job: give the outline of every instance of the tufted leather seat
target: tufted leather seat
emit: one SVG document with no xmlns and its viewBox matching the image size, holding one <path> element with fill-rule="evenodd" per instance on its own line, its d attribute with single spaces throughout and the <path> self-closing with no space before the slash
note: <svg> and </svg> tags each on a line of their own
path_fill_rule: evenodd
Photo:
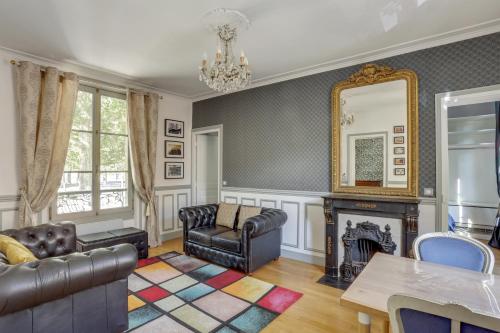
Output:
<svg viewBox="0 0 500 333">
<path fill-rule="evenodd" d="M 224 233 L 231 230 L 231 229 L 223 226 L 215 225 L 215 227 L 202 227 L 191 230 L 188 235 L 188 239 L 193 242 L 202 245 L 210 247 L 212 246 L 212 237 L 218 234 Z"/>
<path fill-rule="evenodd" d="M 32 333 L 37 332 L 43 333 L 94 332 L 107 332 L 112 333 L 125 331 L 128 327 L 127 300 L 127 278 L 137 266 L 137 252 L 134 246 L 127 244 L 98 249 L 83 253 L 74 252 L 76 248 L 76 234 L 75 225 L 71 223 L 61 223 L 59 224 L 47 224 L 15 230 L 6 230 L 0 233 L 13 237 L 30 249 L 39 260 L 17 265 L 9 265 L 0 257 L 0 332 Z"/>
<path fill-rule="evenodd" d="M 241 237 L 242 233 L 240 230 L 236 231 L 231 230 L 226 232 L 216 235 L 212 237 L 212 247 L 239 254 L 241 253 Z"/>
<path fill-rule="evenodd" d="M 218 207 L 217 204 L 182 208 L 179 212 L 179 218 L 183 223 L 184 252 L 188 255 L 192 255 L 215 262 L 221 265 L 241 270 L 247 273 L 252 272 L 269 261 L 278 258 L 281 253 L 281 229 L 287 219 L 286 213 L 278 209 L 262 208 L 261 214 L 250 218 L 245 221 L 241 230 L 235 230 L 215 224 Z"/>
</svg>

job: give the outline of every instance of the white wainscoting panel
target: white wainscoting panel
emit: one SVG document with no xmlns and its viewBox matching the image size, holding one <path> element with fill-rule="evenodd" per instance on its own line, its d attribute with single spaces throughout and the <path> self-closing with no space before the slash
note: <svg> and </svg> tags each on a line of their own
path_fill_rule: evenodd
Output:
<svg viewBox="0 0 500 333">
<path fill-rule="evenodd" d="M 288 217 L 286 224 L 282 228 L 282 245 L 295 248 L 299 248 L 300 226 L 300 214 L 301 212 L 300 207 L 301 205 L 299 201 L 289 201 L 281 200 L 281 209 L 287 213 Z"/>
<path fill-rule="evenodd" d="M 237 204 L 238 202 L 238 198 L 234 196 L 223 196 L 223 197 L 222 201 L 226 203 L 233 204 Z"/>
<path fill-rule="evenodd" d="M 14 196 L 5 196 L 0 202 L 0 230 L 15 228 L 17 224 L 18 214 L 18 197 Z"/>
<path fill-rule="evenodd" d="M 174 201 L 174 194 L 161 194 L 161 207 L 162 207 L 160 216 L 161 222 L 162 220 L 161 227 L 162 233 L 163 233 L 175 230 L 174 218 L 175 220 Z"/>
<path fill-rule="evenodd" d="M 325 249 L 324 224 L 318 223 L 315 221 L 324 221 L 324 214 L 323 205 L 315 203 L 305 203 L 304 242 L 304 249 L 308 251 L 312 251 L 320 253 L 324 253 Z"/>
<path fill-rule="evenodd" d="M 436 216 L 437 212 L 436 207 L 436 200 L 433 198 L 421 198 L 421 201 L 419 205 L 419 235 L 438 231 L 442 231 L 436 228 Z"/>
<path fill-rule="evenodd" d="M 190 202 L 189 198 L 191 197 L 188 192 L 184 193 L 177 193 L 177 200 L 176 202 L 179 209 L 181 208 L 190 206 Z M 177 228 L 182 229 L 182 222 L 177 217 Z"/>
<path fill-rule="evenodd" d="M 163 239 L 169 239 L 180 236 L 182 228 L 182 224 L 178 217 L 178 212 L 180 208 L 191 206 L 191 190 L 190 186 L 183 186 L 181 187 L 174 187 L 170 188 L 166 187 L 156 189 L 158 217 L 160 221 L 161 235 Z M 143 229 L 143 221 L 145 221 L 144 205 L 142 205 L 139 224 Z"/>
<path fill-rule="evenodd" d="M 246 191 L 245 189 L 231 190 L 227 190 L 223 189 L 221 196 L 223 202 L 230 203 L 281 209 L 287 213 L 288 219 L 282 230 L 282 255 L 288 257 L 320 265 L 324 265 L 324 244 L 325 240 L 324 229 L 325 223 L 322 206 L 323 202 L 320 194 L 310 195 L 301 193 L 299 194 L 291 192 L 261 190 L 254 190 Z"/>
</svg>

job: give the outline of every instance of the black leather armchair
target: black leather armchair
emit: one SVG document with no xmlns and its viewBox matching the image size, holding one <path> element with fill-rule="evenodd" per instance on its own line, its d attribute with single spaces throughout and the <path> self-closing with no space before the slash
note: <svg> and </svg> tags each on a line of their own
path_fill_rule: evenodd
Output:
<svg viewBox="0 0 500 333">
<path fill-rule="evenodd" d="M 127 298 L 127 277 L 135 269 L 137 261 L 137 251 L 133 245 L 123 244 L 107 248 L 103 248 L 81 253 L 76 252 L 76 236 L 75 225 L 70 223 L 59 224 L 47 224 L 15 230 L 7 230 L 0 233 L 16 239 L 28 248 L 39 260 L 23 264 L 9 265 L 0 257 L 0 332 L 31 333 L 36 332 L 45 333 L 73 333 L 104 332 L 113 333 L 122 332 L 128 329 Z"/>
<path fill-rule="evenodd" d="M 221 226 L 215 224 L 218 207 L 216 204 L 182 208 L 179 212 L 179 217 L 183 224 L 183 233 L 184 251 L 187 255 L 191 255 L 212 261 L 218 264 L 250 273 L 254 271 L 271 260 L 276 259 L 281 255 L 281 228 L 288 218 L 285 212 L 278 209 L 262 208 L 261 214 L 247 219 L 240 230 L 236 229 L 236 224 L 233 229 Z"/>
</svg>

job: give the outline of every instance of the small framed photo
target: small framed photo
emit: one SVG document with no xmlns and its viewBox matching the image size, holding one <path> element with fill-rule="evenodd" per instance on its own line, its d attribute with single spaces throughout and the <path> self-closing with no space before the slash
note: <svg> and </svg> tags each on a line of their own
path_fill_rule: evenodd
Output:
<svg viewBox="0 0 500 333">
<path fill-rule="evenodd" d="M 396 134 L 400 134 L 405 132 L 404 127 L 403 125 L 398 125 L 400 126 L 393 126 L 393 133 Z"/>
<path fill-rule="evenodd" d="M 394 147 L 394 155 L 404 155 L 405 153 L 405 147 Z"/>
<path fill-rule="evenodd" d="M 404 176 L 405 174 L 405 168 L 394 168 L 394 175 L 399 176 Z"/>
<path fill-rule="evenodd" d="M 164 148 L 165 152 L 165 158 L 184 158 L 184 142 L 177 141 L 165 140 L 165 144 Z"/>
<path fill-rule="evenodd" d="M 165 171 L 164 178 L 167 179 L 183 179 L 184 177 L 184 163 L 182 162 L 165 162 L 165 168 L 164 173 Z"/>
<path fill-rule="evenodd" d="M 403 136 L 395 136 L 393 139 L 393 143 L 396 144 L 404 144 L 405 140 L 405 137 Z"/>
<path fill-rule="evenodd" d="M 164 132 L 165 130 L 165 136 L 170 137 L 184 138 L 184 122 L 170 119 L 165 119 L 165 127 Z"/>
<path fill-rule="evenodd" d="M 405 165 L 405 158 L 394 158 L 394 165 Z"/>
</svg>

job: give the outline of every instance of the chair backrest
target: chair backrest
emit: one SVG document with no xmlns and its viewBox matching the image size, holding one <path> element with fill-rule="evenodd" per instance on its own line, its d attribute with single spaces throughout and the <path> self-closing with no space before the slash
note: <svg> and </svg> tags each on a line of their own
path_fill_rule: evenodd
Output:
<svg viewBox="0 0 500 333">
<path fill-rule="evenodd" d="M 500 331 L 500 320 L 495 318 L 475 313 L 463 306 L 456 304 L 445 304 L 404 295 L 392 295 L 388 301 L 388 308 L 391 325 L 393 333 L 420 333 L 424 332 L 441 333 L 492 333 Z"/>
<path fill-rule="evenodd" d="M 419 236 L 415 241 L 413 245 L 413 251 L 417 260 L 427 261 L 436 263 L 478 271 L 491 274 L 493 270 L 495 260 L 493 252 L 484 244 L 472 238 L 461 236 L 451 232 L 439 232 L 435 233 L 430 233 Z"/>
</svg>

